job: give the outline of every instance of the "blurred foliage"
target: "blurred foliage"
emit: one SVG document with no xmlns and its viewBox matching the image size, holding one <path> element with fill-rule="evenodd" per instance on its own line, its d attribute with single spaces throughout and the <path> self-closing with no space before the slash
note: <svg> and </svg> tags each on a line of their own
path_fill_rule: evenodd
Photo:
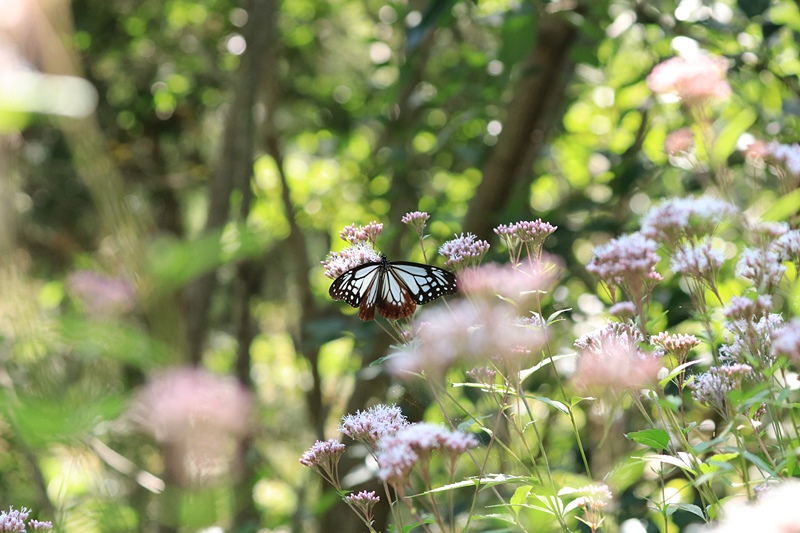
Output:
<svg viewBox="0 0 800 533">
<path fill-rule="evenodd" d="M 0 502 L 39 509 L 63 531 L 159 531 L 158 505 L 177 505 L 181 532 L 215 525 L 239 532 L 232 487 L 160 493 L 164 465 L 157 446 L 134 430 L 124 414 L 133 394 L 154 369 L 186 359 L 153 335 L 142 308 L 115 316 L 91 316 L 65 284 L 70 272 L 88 269 L 130 279 L 139 294 L 160 293 L 171 299 L 201 274 L 215 270 L 220 286 L 213 296 L 204 366 L 219 374 L 232 373 L 237 361 L 232 304 L 238 263 L 250 259 L 264 264 L 264 286 L 250 306 L 259 330 L 250 347 L 249 373 L 259 406 L 252 453 L 245 458 L 260 528 L 265 531 L 309 531 L 334 501 L 296 461 L 316 436 L 304 403 L 316 373 L 293 341 L 292 332 L 303 329 L 319 347 L 318 367 L 326 433 L 332 437 L 358 381 L 379 370 L 360 367 L 388 342 L 378 324 L 360 324 L 347 308 L 330 301 L 320 261 L 337 242 L 340 227 L 377 220 L 387 225 L 381 243 L 399 259 L 422 260 L 413 235 L 404 232 L 398 217 L 415 208 L 432 213 L 428 253 L 458 231 L 507 118 L 516 111 L 509 103 L 547 17 L 563 17 L 578 35 L 569 52 L 567 89 L 554 104 L 544 141 L 496 219 L 510 221 L 541 218 L 559 226 L 548 251 L 565 258 L 566 272 L 547 310 L 570 309 L 575 328 L 564 322 L 556 353 L 567 353 L 574 338 L 601 321 L 605 307 L 584 267 L 594 246 L 636 226 L 636 219 L 661 197 L 701 191 L 703 177 L 669 164 L 662 145 L 667 134 L 691 122 L 677 103 L 655 103 L 644 78 L 663 59 L 696 46 L 730 59 L 734 98 L 721 112 L 712 164 L 742 164 L 735 146 L 742 133 L 787 142 L 799 137 L 800 9 L 790 0 L 515 2 L 500 0 L 293 0 L 279 3 L 278 58 L 277 78 L 263 82 L 277 88 L 277 104 L 269 111 L 284 157 L 282 170 L 266 146 L 258 144 L 251 185 L 255 197 L 246 215 L 215 232 L 205 232 L 211 180 L 244 47 L 242 28 L 249 23 L 248 3 L 229 0 L 74 0 L 70 5 L 75 33 L 55 35 L 78 53 L 85 78 L 97 92 L 95 114 L 109 155 L 124 180 L 124 203 L 144 224 L 143 247 L 149 278 L 130 268 L 104 223 L 58 121 L 37 93 L 15 97 L 0 83 L 0 176 L 4 226 L 16 229 L 12 239 L 0 243 L 2 301 L 0 305 Z M 20 54 L 31 71 L 46 70 L 48 42 L 31 43 L 43 32 L 46 2 L 19 0 L 26 17 L 1 25 L 0 53 Z M 646 497 L 659 488 L 635 455 L 608 474 L 619 493 L 619 517 L 647 519 Z M 553 461 L 566 479 L 581 468 L 568 423 L 542 404 Z M 673 279 L 657 289 L 654 306 L 671 311 L 659 320 L 672 328 L 686 319 L 687 292 Z M 781 194 L 754 178 L 738 181 L 732 194 L 761 215 Z M 318 312 L 306 324 L 297 324 L 300 285 L 310 285 Z M 307 274 L 289 252 L 299 236 L 291 233 L 290 218 L 295 217 L 313 267 Z M 531 380 L 531 392 L 545 398 L 554 385 L 545 377 Z M 524 520 L 535 531 L 551 519 L 530 509 Z M 773 216 L 784 221 L 797 214 L 795 199 Z M 252 111 L 262 129 L 269 102 L 261 101 Z M 385 397 L 398 401 L 406 385 L 390 384 Z M 81 87 L 74 99 L 92 101 L 92 91 Z M 479 401 L 464 390 L 454 392 L 462 402 Z M 43 98 L 64 99 L 57 86 Z M 501 527 L 487 519 L 476 531 Z M 424 412 L 429 400 L 421 393 L 418 408 Z M 10 67 L 0 59 L 0 82 Z M 720 287 L 724 294 L 735 294 L 739 287 Z M 283 170 L 290 204 L 284 202 Z"/>
</svg>

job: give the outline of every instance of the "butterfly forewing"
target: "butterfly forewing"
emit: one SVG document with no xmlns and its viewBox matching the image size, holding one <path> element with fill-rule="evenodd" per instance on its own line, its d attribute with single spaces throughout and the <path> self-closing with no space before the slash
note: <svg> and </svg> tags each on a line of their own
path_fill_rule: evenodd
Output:
<svg viewBox="0 0 800 533">
<path fill-rule="evenodd" d="M 422 264 L 407 262 L 388 262 L 385 258 L 381 261 L 368 263 L 354 268 L 346 272 L 334 281 L 329 292 L 333 299 L 342 300 L 354 307 L 359 307 L 359 317 L 366 322 L 373 319 L 376 312 L 388 319 L 398 319 L 412 315 L 418 304 L 428 303 L 443 295 L 451 294 L 457 291 L 457 283 L 455 275 L 443 269 Z"/>
<path fill-rule="evenodd" d="M 458 290 L 456 277 L 452 272 L 431 266 L 408 262 L 394 262 L 390 263 L 393 273 L 402 280 L 413 296 L 416 304 L 426 304 L 441 296 L 454 293 Z"/>
</svg>

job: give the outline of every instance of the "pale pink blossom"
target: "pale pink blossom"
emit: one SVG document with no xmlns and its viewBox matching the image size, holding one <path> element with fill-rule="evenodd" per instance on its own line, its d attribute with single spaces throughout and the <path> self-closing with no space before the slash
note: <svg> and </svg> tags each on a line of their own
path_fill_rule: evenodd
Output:
<svg viewBox="0 0 800 533">
<path fill-rule="evenodd" d="M 800 230 L 790 230 L 777 238 L 772 244 L 772 249 L 779 254 L 778 255 L 780 261 L 792 261 L 796 264 L 800 264 Z"/>
<path fill-rule="evenodd" d="M 800 507 L 797 502 L 800 501 L 800 482 L 789 479 L 782 482 L 766 490 L 759 491 L 759 497 L 755 502 L 749 503 L 744 497 L 729 500 L 723 508 L 723 518 L 719 523 L 713 526 L 709 526 L 701 531 L 709 533 L 750 533 L 754 532 L 775 533 L 795 533 L 800 531 Z"/>
<path fill-rule="evenodd" d="M 700 197 L 672 198 L 664 201 L 650 209 L 641 221 L 641 232 L 648 238 L 674 246 L 681 240 L 685 238 L 695 238 L 713 234 L 717 226 L 726 218 L 736 213 L 736 208 L 731 204 L 722 200 L 707 196 Z"/>
<path fill-rule="evenodd" d="M 552 289 L 559 274 L 560 270 L 555 260 L 548 260 L 535 263 L 525 262 L 516 265 L 509 263 L 504 264 L 490 263 L 462 270 L 458 278 L 460 290 L 465 294 L 473 298 L 480 298 L 497 302 L 498 298 L 509 300 L 521 307 L 526 307 L 528 303 L 534 302 L 544 294 Z"/>
<path fill-rule="evenodd" d="M 435 308 L 423 311 L 419 318 L 420 326 L 414 340 L 395 354 L 387 362 L 390 371 L 396 374 L 425 371 L 439 375 L 460 360 L 470 365 L 491 361 L 498 363 L 517 364 L 521 361 L 530 358 L 528 354 L 541 348 L 546 337 L 540 328 L 518 323 L 515 316 L 509 314 L 508 306 L 495 305 L 477 307 L 468 301 L 460 300 L 450 304 L 448 308 Z"/>
<path fill-rule="evenodd" d="M 401 218 L 401 223 L 408 225 L 421 235 L 427 221 L 431 216 L 426 212 L 415 211 L 407 213 Z"/>
<path fill-rule="evenodd" d="M 712 408 L 725 418 L 729 417 L 729 396 L 730 392 L 740 387 L 743 379 L 754 370 L 747 364 L 731 364 L 712 367 L 706 372 L 695 376 L 693 381 L 688 386 L 692 391 L 692 395 L 695 400 Z"/>
<path fill-rule="evenodd" d="M 654 93 L 678 95 L 686 105 L 701 105 L 710 99 L 727 99 L 731 93 L 731 88 L 727 80 L 728 63 L 726 59 L 703 54 L 699 54 L 693 57 L 674 57 L 663 62 L 656 66 L 647 78 L 647 85 Z"/>
<path fill-rule="evenodd" d="M 694 143 L 694 134 L 690 128 L 682 128 L 668 134 L 664 142 L 664 149 L 667 154 L 674 156 L 689 152 Z"/>
<path fill-rule="evenodd" d="M 380 262 L 382 258 L 374 249 L 371 244 L 364 242 L 359 242 L 339 252 L 330 252 L 326 260 L 321 262 L 325 269 L 325 275 L 331 279 L 335 279 L 351 269 L 367 263 L 376 262 Z"/>
<path fill-rule="evenodd" d="M 218 376 L 200 368 L 177 368 L 165 372 L 153 379 L 138 393 L 130 414 L 141 428 L 152 435 L 163 447 L 167 456 L 167 466 L 178 481 L 194 484 L 215 478 L 227 469 L 232 458 L 235 443 L 250 433 L 252 398 L 247 389 L 234 378 Z"/>
<path fill-rule="evenodd" d="M 376 495 L 376 491 L 368 491 L 364 490 L 358 493 L 351 493 L 344 497 L 344 501 L 362 515 L 364 520 L 365 524 L 373 524 L 373 507 L 380 501 L 380 497 Z"/>
<path fill-rule="evenodd" d="M 645 339 L 633 325 L 610 322 L 604 327 L 587 334 L 574 342 L 578 352 L 577 368 L 573 377 L 575 385 L 582 389 L 634 389 L 643 388 L 655 383 L 657 374 L 661 367 L 660 358 L 642 351 L 638 344 Z"/>
<path fill-rule="evenodd" d="M 769 315 L 772 305 L 772 296 L 762 294 L 753 299 L 745 297 L 733 296 L 723 311 L 725 317 L 729 319 L 740 319 L 751 320 L 763 316 Z"/>
<path fill-rule="evenodd" d="M 612 291 L 617 287 L 624 291 L 630 301 L 641 302 L 645 300 L 655 284 L 663 278 L 654 270 L 660 259 L 656 252 L 657 246 L 656 242 L 637 232 L 616 238 L 594 249 L 594 257 L 586 267 L 588 271 L 601 279 Z"/>
<path fill-rule="evenodd" d="M 768 144 L 766 149 L 771 159 L 783 167 L 794 177 L 800 176 L 800 144 L 794 143 L 790 145 L 778 143 L 773 141 Z"/>
<path fill-rule="evenodd" d="M 726 321 L 723 326 L 732 334 L 726 339 L 726 343 L 720 346 L 720 361 L 727 363 L 746 363 L 750 364 L 759 363 L 761 369 L 769 367 L 775 362 L 772 349 L 772 343 L 776 333 L 784 326 L 783 317 L 779 314 L 762 314 L 760 315 L 753 315 Z"/>
<path fill-rule="evenodd" d="M 421 422 L 412 424 L 396 432 L 381 439 L 378 444 L 378 452 L 376 457 L 379 468 L 379 475 L 381 479 L 388 482 L 396 487 L 407 485 L 412 469 L 418 464 L 423 468 L 427 467 L 432 452 L 439 451 L 449 458 L 451 467 L 457 458 L 467 450 L 478 445 L 477 439 L 472 435 L 457 431 L 452 431 L 439 425 Z"/>
<path fill-rule="evenodd" d="M 563 490 L 559 492 L 559 495 L 570 494 L 574 493 L 580 496 L 571 502 L 565 509 L 566 512 L 579 508 L 583 510 L 583 516 L 577 518 L 586 524 L 594 531 L 602 524 L 603 520 L 602 511 L 613 498 L 612 494 L 607 485 L 587 485 L 574 490 L 567 491 Z"/>
<path fill-rule="evenodd" d="M 501 237 L 509 252 L 512 263 L 517 263 L 523 258 L 523 251 L 534 260 L 538 261 L 541 257 L 543 245 L 547 237 L 556 231 L 558 227 L 538 219 L 534 221 L 523 221 L 507 225 L 501 225 L 494 228 L 494 232 Z"/>
<path fill-rule="evenodd" d="M 317 441 L 310 449 L 303 453 L 300 459 L 301 464 L 312 469 L 334 486 L 339 488 L 339 484 L 338 463 L 345 450 L 345 445 L 334 439 L 330 439 L 326 441 Z"/>
<path fill-rule="evenodd" d="M 790 322 L 776 332 L 772 342 L 771 349 L 774 356 L 787 356 L 796 366 L 800 366 L 800 318 L 793 318 Z"/>
<path fill-rule="evenodd" d="M 608 311 L 610 315 L 615 316 L 621 318 L 631 318 L 636 316 L 637 311 L 636 306 L 633 302 L 629 301 L 621 301 L 611 306 Z"/>
<path fill-rule="evenodd" d="M 384 436 L 395 432 L 409 424 L 398 406 L 379 404 L 364 411 L 357 410 L 355 414 L 348 414 L 343 417 L 339 431 L 355 440 L 373 447 Z"/>
<path fill-rule="evenodd" d="M 443 256 L 446 260 L 443 265 L 459 270 L 468 266 L 478 265 L 491 246 L 487 241 L 477 239 L 475 235 L 471 233 L 463 234 L 464 233 L 444 243 L 439 249 L 439 254 Z"/>
<path fill-rule="evenodd" d="M 355 225 L 346 226 L 339 234 L 341 239 L 353 245 L 368 242 L 374 246 L 376 243 L 377 238 L 381 233 L 384 225 L 374 220 L 365 226 Z"/>
<path fill-rule="evenodd" d="M 757 290 L 762 293 L 772 293 L 778 286 L 787 268 L 780 263 L 780 258 L 777 252 L 755 248 L 747 248 L 742 253 L 736 267 L 736 275 L 753 282 Z"/>
<path fill-rule="evenodd" d="M 31 510 L 25 507 L 21 507 L 19 511 L 10 506 L 8 511 L 0 511 L 0 533 L 24 533 L 27 531 L 25 522 L 29 517 Z M 26 525 L 34 531 L 50 531 L 53 527 L 52 522 L 46 521 L 30 520 Z"/>
<path fill-rule="evenodd" d="M 694 279 L 708 283 L 710 287 L 715 287 L 715 278 L 725 260 L 724 254 L 720 251 L 712 248 L 712 242 L 708 237 L 698 241 L 691 241 L 681 244 L 671 257 L 670 266 L 673 271 Z"/>
<path fill-rule="evenodd" d="M 97 317 L 105 317 L 117 315 L 130 311 L 136 306 L 136 292 L 132 285 L 123 279 L 106 276 L 93 271 L 84 270 L 75 272 L 69 275 L 66 281 L 67 291 L 80 301 L 88 313 Z"/>
<path fill-rule="evenodd" d="M 666 332 L 662 332 L 651 338 L 651 343 L 660 346 L 669 354 L 673 356 L 679 361 L 685 361 L 690 351 L 701 343 L 694 335 L 678 334 L 670 334 Z"/>
</svg>

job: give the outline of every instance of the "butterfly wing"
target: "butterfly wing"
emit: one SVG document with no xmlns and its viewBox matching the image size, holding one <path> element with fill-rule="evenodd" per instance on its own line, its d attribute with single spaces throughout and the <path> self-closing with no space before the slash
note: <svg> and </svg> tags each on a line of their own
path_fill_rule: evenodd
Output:
<svg viewBox="0 0 800 533">
<path fill-rule="evenodd" d="M 359 308 L 359 318 L 364 321 L 373 321 L 376 312 L 388 319 L 394 320 L 407 317 L 413 314 L 418 304 L 428 303 L 443 295 L 451 294 L 457 291 L 457 282 L 454 274 L 443 269 L 427 265 L 409 262 L 388 262 L 384 257 L 383 261 L 367 263 L 349 270 L 336 279 L 330 287 L 329 294 L 335 300 L 342 300 L 351 306 Z"/>
<path fill-rule="evenodd" d="M 335 300 L 342 300 L 353 307 L 360 307 L 363 303 L 372 299 L 372 305 L 374 305 L 378 283 L 382 270 L 382 266 L 383 262 L 371 262 L 356 267 L 346 272 L 340 276 L 334 281 L 329 290 L 330 296 Z"/>
<path fill-rule="evenodd" d="M 401 285 L 405 285 L 415 304 L 426 304 L 442 296 L 455 293 L 458 289 L 456 276 L 451 272 L 437 267 L 416 263 L 399 261 L 389 263 L 390 272 L 399 280 Z"/>
</svg>

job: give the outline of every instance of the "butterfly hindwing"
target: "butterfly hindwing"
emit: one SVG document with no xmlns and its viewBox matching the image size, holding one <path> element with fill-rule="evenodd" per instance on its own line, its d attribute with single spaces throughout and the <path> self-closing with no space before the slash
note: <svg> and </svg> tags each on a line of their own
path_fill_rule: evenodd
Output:
<svg viewBox="0 0 800 533">
<path fill-rule="evenodd" d="M 365 321 L 373 320 L 376 312 L 388 319 L 397 319 L 407 317 L 413 314 L 417 305 L 428 303 L 443 295 L 451 294 L 457 291 L 457 282 L 454 274 L 443 269 L 427 265 L 409 262 L 389 262 L 384 258 L 379 262 L 371 262 L 354 268 L 339 276 L 331 286 L 329 293 L 333 299 L 344 301 L 353 307 L 359 307 L 359 318 Z"/>
</svg>

